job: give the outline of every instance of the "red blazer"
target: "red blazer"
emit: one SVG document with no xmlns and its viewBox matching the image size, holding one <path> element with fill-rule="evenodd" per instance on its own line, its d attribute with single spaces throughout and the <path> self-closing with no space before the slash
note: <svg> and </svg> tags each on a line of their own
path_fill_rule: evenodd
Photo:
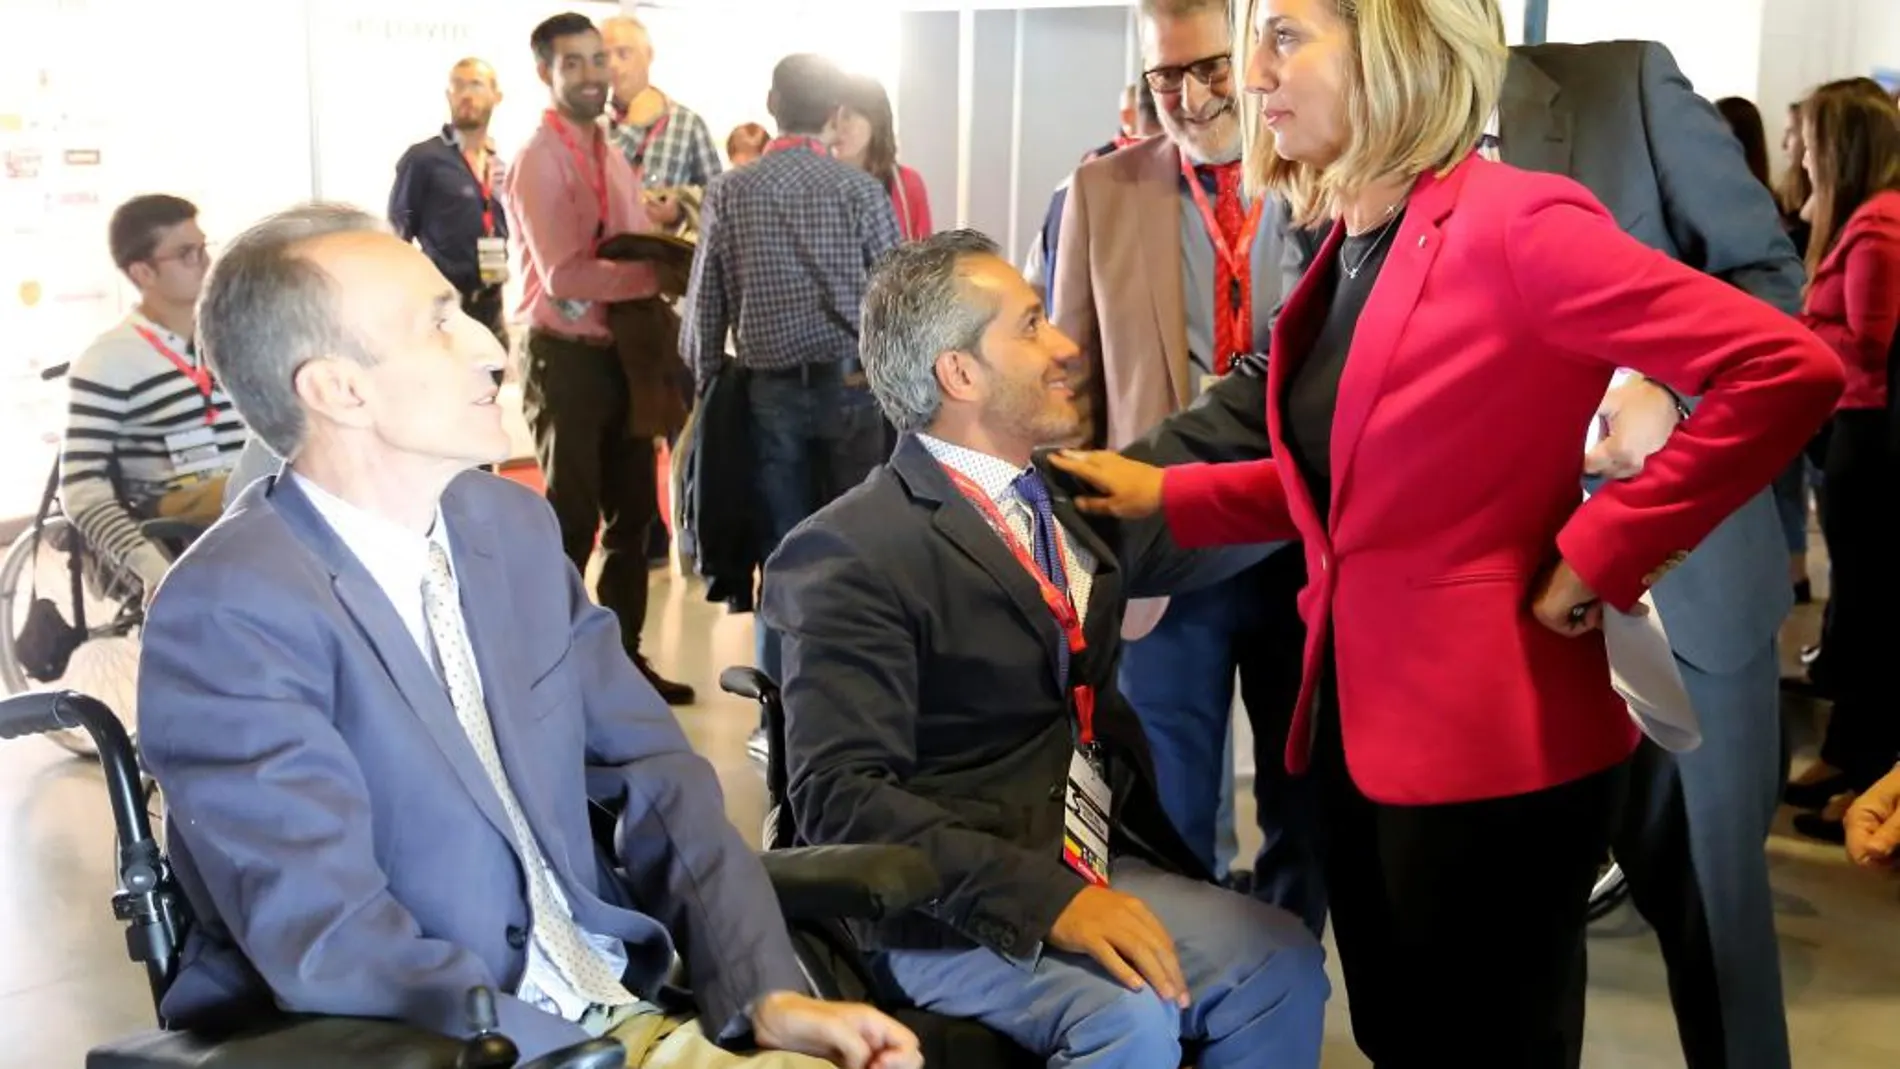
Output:
<svg viewBox="0 0 1900 1069">
<path fill-rule="evenodd" d="M 1262 461 L 1169 468 L 1164 479 L 1165 513 L 1178 542 L 1199 546 L 1301 538 L 1311 578 L 1300 603 L 1308 628 L 1304 681 L 1286 753 L 1289 769 L 1303 772 L 1310 748 L 1313 689 L 1331 639 L 1347 758 L 1355 783 L 1370 798 L 1392 804 L 1447 803 L 1515 795 L 1553 786 L 1610 767 L 1630 754 L 1638 737 L 1623 703 L 1612 692 L 1602 637 L 1563 638 L 1541 626 L 1527 609 L 1533 581 L 1559 551 L 1609 604 L 1627 609 L 1642 596 L 1645 576 L 1698 541 L 1773 478 L 1830 413 L 1843 385 L 1839 360 L 1792 317 L 1630 239 L 1578 183 L 1470 158 L 1442 178 L 1421 178 L 1355 333 L 1332 428 L 1333 503 L 1323 519 L 1293 465 Z M 1638 478 L 1609 485 L 1583 503 L 1580 465 L 1587 431 L 1616 367 L 1632 367 L 1702 402 Z M 1275 456 L 1287 456 L 1281 410 L 1291 364 L 1305 356 L 1328 308 L 1311 271 L 1290 297 L 1272 339 L 1267 419 Z M 1337 227 L 1314 262 L 1332 261 L 1341 240 Z"/>
<path fill-rule="evenodd" d="M 1887 404 L 1889 356 L 1896 329 L 1900 327 L 1900 192 L 1887 191 L 1870 198 L 1851 215 L 1838 240 L 1816 270 L 1810 284 L 1801 320 L 1834 349 L 1845 365 L 1847 384 L 1839 409 L 1879 409 Z"/>
<path fill-rule="evenodd" d="M 902 236 L 907 241 L 920 240 L 932 234 L 932 223 L 927 191 L 921 175 L 913 169 L 899 163 L 894 181 L 889 189 Z"/>
</svg>

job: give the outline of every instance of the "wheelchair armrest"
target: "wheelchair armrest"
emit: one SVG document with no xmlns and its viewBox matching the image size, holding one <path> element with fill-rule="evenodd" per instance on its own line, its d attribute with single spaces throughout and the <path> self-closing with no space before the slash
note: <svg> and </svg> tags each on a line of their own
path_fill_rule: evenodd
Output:
<svg viewBox="0 0 1900 1069">
<path fill-rule="evenodd" d="M 760 855 L 788 922 L 841 919 L 875 921 L 915 908 L 938 893 L 941 879 L 924 853 L 914 847 L 887 845 L 838 845 L 769 850 Z"/>
<path fill-rule="evenodd" d="M 93 1049 L 87 1057 L 87 1069 L 332 1069 L 340 1065 L 358 1069 L 455 1069 L 464 1042 L 394 1021 L 359 1018 L 288 1016 L 268 1019 L 240 1029 L 191 1032 L 150 1032 Z"/>
</svg>

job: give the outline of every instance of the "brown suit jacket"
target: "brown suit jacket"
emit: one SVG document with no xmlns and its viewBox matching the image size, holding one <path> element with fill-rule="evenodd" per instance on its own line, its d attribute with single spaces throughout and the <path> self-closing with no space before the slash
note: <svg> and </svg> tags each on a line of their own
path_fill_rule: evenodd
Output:
<svg viewBox="0 0 1900 1069">
<path fill-rule="evenodd" d="M 1182 281 L 1179 193 L 1180 159 L 1176 146 L 1166 137 L 1158 137 L 1086 163 L 1075 173 L 1064 205 L 1055 275 L 1050 284 L 1052 321 L 1081 347 L 1087 361 L 1088 383 L 1082 391 L 1086 444 L 1121 449 L 1192 399 L 1196 386 L 1189 356 Z"/>
</svg>

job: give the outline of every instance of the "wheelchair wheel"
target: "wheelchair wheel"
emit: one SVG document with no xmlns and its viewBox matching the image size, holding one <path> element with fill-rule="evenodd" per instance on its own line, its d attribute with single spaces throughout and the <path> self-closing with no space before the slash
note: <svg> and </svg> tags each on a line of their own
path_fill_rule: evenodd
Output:
<svg viewBox="0 0 1900 1069">
<path fill-rule="evenodd" d="M 86 581 L 80 584 L 79 604 L 75 604 L 70 567 L 73 553 L 89 553 L 78 533 L 65 519 L 51 516 L 37 532 L 27 530 L 8 549 L 0 565 L 0 692 L 9 695 L 35 690 L 73 690 L 98 698 L 124 718 L 130 731 L 135 721 L 138 632 L 143 616 L 137 592 L 114 591 L 96 579 L 104 571 L 92 561 L 81 559 Z M 36 678 L 29 674 L 15 645 L 36 597 L 51 604 L 66 624 L 85 624 L 77 644 L 57 678 Z M 70 752 L 87 757 L 96 756 L 90 738 L 80 730 L 46 736 Z"/>
<path fill-rule="evenodd" d="M 1630 891 L 1626 876 L 1614 859 L 1606 859 L 1591 892 L 1586 915 L 1588 922 L 1594 922 L 1610 914 L 1628 898 Z"/>
</svg>

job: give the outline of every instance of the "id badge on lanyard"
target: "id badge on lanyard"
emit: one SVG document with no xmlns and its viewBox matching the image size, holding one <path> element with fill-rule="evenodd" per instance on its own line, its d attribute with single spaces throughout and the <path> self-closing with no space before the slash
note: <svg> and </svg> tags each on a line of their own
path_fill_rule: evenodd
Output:
<svg viewBox="0 0 1900 1069">
<path fill-rule="evenodd" d="M 480 279 L 484 285 L 492 286 L 507 283 L 509 276 L 507 239 L 495 236 L 484 236 L 477 239 L 477 256 Z"/>
</svg>

